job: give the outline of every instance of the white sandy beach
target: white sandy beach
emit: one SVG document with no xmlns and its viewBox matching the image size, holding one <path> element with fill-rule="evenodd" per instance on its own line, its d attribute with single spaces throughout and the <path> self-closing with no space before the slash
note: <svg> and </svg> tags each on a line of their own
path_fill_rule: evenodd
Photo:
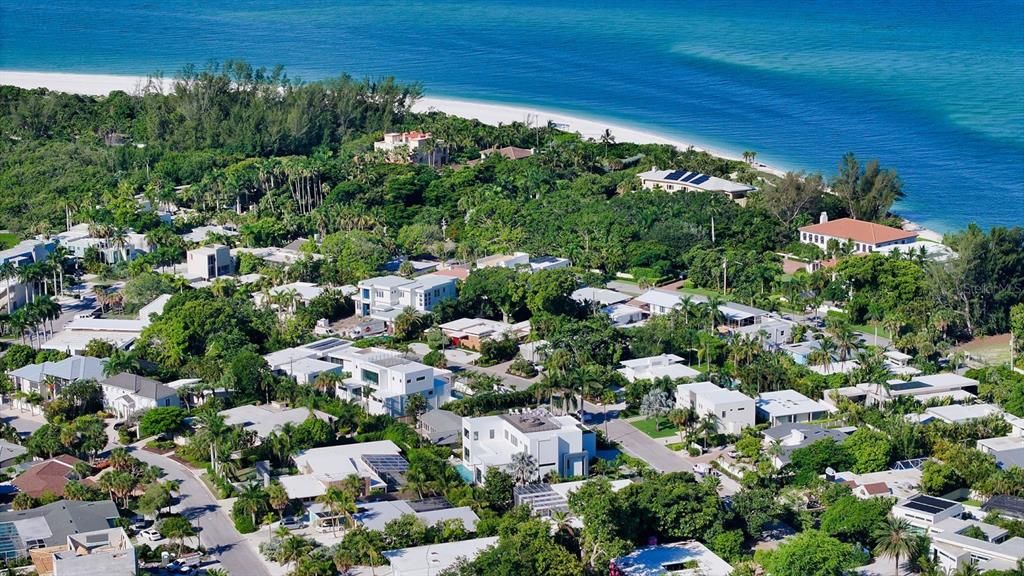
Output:
<svg viewBox="0 0 1024 576">
<path fill-rule="evenodd" d="M 435 110 L 462 117 L 476 119 L 484 123 L 493 125 L 525 122 L 537 126 L 552 122 L 564 130 L 578 133 L 586 138 L 599 139 L 608 129 L 617 142 L 670 144 L 682 149 L 689 147 L 707 151 L 722 158 L 739 159 L 732 155 L 698 144 L 660 135 L 618 123 L 579 117 L 556 111 L 523 106 L 500 104 L 427 96 L 419 100 L 414 107 L 415 111 L 422 112 Z M 93 95 L 104 95 L 114 90 L 120 90 L 130 93 L 137 91 L 147 83 L 147 77 L 137 76 L 32 72 L 0 70 L 0 85 L 12 85 L 24 88 L 45 88 L 56 91 Z M 784 171 L 758 163 L 757 167 L 761 170 L 779 175 Z"/>
</svg>

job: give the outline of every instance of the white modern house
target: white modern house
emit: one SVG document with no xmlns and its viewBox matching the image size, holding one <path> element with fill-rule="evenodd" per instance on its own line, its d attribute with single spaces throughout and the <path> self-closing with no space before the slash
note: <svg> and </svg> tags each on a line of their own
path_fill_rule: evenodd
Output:
<svg viewBox="0 0 1024 576">
<path fill-rule="evenodd" d="M 96 318 L 76 318 L 66 324 L 63 329 L 41 345 L 41 348 L 61 351 L 71 355 L 82 355 L 91 340 L 101 340 L 109 343 L 117 348 L 126 349 L 131 346 L 149 323 L 149 319 L 143 320 Z"/>
<path fill-rule="evenodd" d="M 758 420 L 768 422 L 773 426 L 781 424 L 814 421 L 825 417 L 829 412 L 829 408 L 825 405 L 813 400 L 794 390 L 781 390 L 779 391 L 761 393 L 755 400 L 756 411 Z"/>
<path fill-rule="evenodd" d="M 531 257 L 527 252 L 515 252 L 511 254 L 497 254 L 478 259 L 474 264 L 477 269 L 496 267 L 514 269 L 531 272 L 542 270 L 564 269 L 570 267 L 572 263 L 569 259 L 551 256 Z"/>
<path fill-rule="evenodd" d="M 638 548 L 629 554 L 611 561 L 618 573 L 627 576 L 729 576 L 733 573 L 733 567 L 703 544 L 696 541 L 686 541 Z"/>
<path fill-rule="evenodd" d="M 797 324 L 792 321 L 775 317 L 763 317 L 760 322 L 738 327 L 733 330 L 733 334 L 741 334 L 747 337 L 755 339 L 762 343 L 762 347 L 768 350 L 775 350 L 784 345 L 789 344 Z"/>
<path fill-rule="evenodd" d="M 0 311 L 6 312 L 15 310 L 26 303 L 33 292 L 33 287 L 27 283 L 22 283 L 17 274 L 18 268 L 46 260 L 49 256 L 50 243 L 39 240 L 30 239 L 21 241 L 13 247 L 0 251 L 0 266 L 11 264 L 14 273 L 11 277 L 0 280 Z"/>
<path fill-rule="evenodd" d="M 606 306 L 600 311 L 607 316 L 616 327 L 633 327 L 642 324 L 648 315 L 643 309 L 626 304 L 619 303 Z"/>
<path fill-rule="evenodd" d="M 133 413 L 158 407 L 180 406 L 180 400 L 176 390 L 158 381 L 125 372 L 98 381 L 104 397 L 104 405 L 115 413 L 119 419 L 126 419 Z"/>
<path fill-rule="evenodd" d="M 471 473 L 474 482 L 483 484 L 488 467 L 507 469 L 516 453 L 526 452 L 536 460 L 539 478 L 553 471 L 562 476 L 587 476 L 589 472 L 589 461 L 596 456 L 596 434 L 569 416 L 554 416 L 541 408 L 525 413 L 463 418 L 463 439 L 462 464 Z"/>
<path fill-rule="evenodd" d="M 689 408 L 695 411 L 698 416 L 713 415 L 717 423 L 718 431 L 725 434 L 736 435 L 740 434 L 743 429 L 755 425 L 755 407 L 754 400 L 739 391 L 724 389 L 710 382 L 705 381 L 688 384 L 681 384 L 676 387 L 676 407 L 681 408 Z"/>
<path fill-rule="evenodd" d="M 963 402 L 973 400 L 978 389 L 979 381 L 952 373 L 946 373 L 923 376 L 916 376 L 909 380 L 891 379 L 883 383 L 863 383 L 851 386 L 823 391 L 823 402 L 836 409 L 838 398 L 842 397 L 854 402 L 869 405 L 885 404 L 895 398 L 903 396 L 912 397 L 919 401 L 924 402 L 935 399 L 947 399 L 956 402 Z"/>
<path fill-rule="evenodd" d="M 587 304 L 596 308 L 601 308 L 612 305 L 625 303 L 632 299 L 632 296 L 613 290 L 601 288 L 589 287 L 584 287 L 576 290 L 571 294 L 571 298 L 581 304 Z"/>
<path fill-rule="evenodd" d="M 137 559 L 134 546 L 123 528 L 112 528 L 108 529 L 67 535 L 66 549 L 53 551 L 50 557 L 52 564 L 52 576 L 133 576 L 138 573 Z M 32 557 L 39 573 L 46 573 L 47 563 L 44 555 L 40 558 Z"/>
<path fill-rule="evenodd" d="M 840 245 L 852 242 L 854 253 L 867 253 L 876 252 L 886 247 L 913 244 L 917 239 L 917 232 L 903 230 L 870 222 L 849 218 L 845 218 L 829 221 L 827 214 L 822 212 L 818 224 L 800 227 L 800 242 L 817 246 L 823 250 L 827 250 L 829 242 L 834 240 Z"/>
<path fill-rule="evenodd" d="M 472 560 L 486 549 L 496 545 L 499 537 L 486 537 L 461 541 L 420 546 L 386 551 L 382 554 L 387 559 L 391 569 L 391 576 L 433 576 L 441 573 L 453 566 L 461 559 Z"/>
<path fill-rule="evenodd" d="M 395 417 L 404 415 L 410 397 L 416 395 L 423 396 L 428 407 L 438 408 L 451 398 L 452 376 L 450 371 L 436 368 L 405 358 L 403 354 L 397 351 L 379 348 L 364 348 L 348 347 L 335 350 L 328 354 L 329 361 L 341 365 L 343 372 L 351 375 L 337 385 L 336 393 L 339 398 L 363 404 L 371 414 L 387 414 Z"/>
<path fill-rule="evenodd" d="M 617 370 L 630 382 L 641 380 L 652 380 L 667 377 L 673 380 L 684 378 L 697 378 L 701 376 L 700 372 L 682 363 L 684 359 L 674 354 L 663 354 L 656 356 L 621 361 L 623 367 Z"/>
<path fill-rule="evenodd" d="M 196 279 L 211 280 L 219 277 L 231 275 L 234 271 L 234 262 L 231 255 L 230 249 L 226 246 L 218 244 L 213 244 L 186 251 L 186 277 L 190 279 Z"/>
<path fill-rule="evenodd" d="M 431 274 L 427 274 L 412 279 L 396 276 L 383 276 L 364 280 L 358 283 L 357 290 L 353 297 L 358 315 L 383 320 L 390 322 L 408 306 L 419 312 L 429 312 L 439 302 L 456 298 L 456 278 Z"/>
<path fill-rule="evenodd" d="M 974 564 L 982 574 L 992 570 L 1013 570 L 1024 557 L 1024 538 L 1010 535 L 1007 529 L 975 520 L 964 520 L 956 518 L 947 518 L 933 524 L 928 530 L 931 556 L 942 569 L 950 573 L 964 566 Z M 967 532 L 979 531 L 985 535 L 984 540 Z"/>
<path fill-rule="evenodd" d="M 657 168 L 637 174 L 643 188 L 650 190 L 658 188 L 670 192 L 711 192 L 722 193 L 732 199 L 744 198 L 751 192 L 757 191 L 756 187 L 688 170 L 658 170 Z"/>
<path fill-rule="evenodd" d="M 997 466 L 1003 469 L 1008 469 L 1014 467 L 1024 468 L 1024 437 L 1012 435 L 992 438 L 980 439 L 976 442 L 976 448 L 980 451 L 993 456 L 996 460 Z"/>
<path fill-rule="evenodd" d="M 916 494 L 898 502 L 890 511 L 893 517 L 905 520 L 918 529 L 926 531 L 934 525 L 950 518 L 959 518 L 965 511 L 963 506 L 959 503 L 954 501 L 922 494 Z"/>
<path fill-rule="evenodd" d="M 389 475 L 404 472 L 409 464 L 402 458 L 400 448 L 390 440 L 378 441 L 316 448 L 300 452 L 292 458 L 299 473 L 277 478 L 292 500 L 309 501 L 324 494 L 328 487 L 352 475 L 364 479 L 364 494 L 388 490 Z"/>
<path fill-rule="evenodd" d="M 333 337 L 329 337 L 299 346 L 284 349 L 264 355 L 264 359 L 273 373 L 290 376 L 300 383 L 307 384 L 312 384 L 321 373 L 334 373 L 341 374 L 343 369 L 339 362 L 329 360 L 328 356 L 331 352 L 347 348 L 351 346 L 350 342 Z"/>
</svg>

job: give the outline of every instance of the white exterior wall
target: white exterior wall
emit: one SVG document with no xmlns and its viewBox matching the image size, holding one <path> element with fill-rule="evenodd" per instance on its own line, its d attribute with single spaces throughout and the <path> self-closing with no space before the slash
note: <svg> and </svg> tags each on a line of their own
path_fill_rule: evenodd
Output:
<svg viewBox="0 0 1024 576">
<path fill-rule="evenodd" d="M 830 240 L 836 240 L 840 246 L 846 244 L 850 239 L 815 233 L 801 232 L 800 235 L 801 242 L 815 245 L 826 251 Z M 875 252 L 884 247 L 911 244 L 915 242 L 917 238 L 911 237 L 893 241 L 874 243 L 866 243 L 854 241 L 855 248 L 854 253 L 866 253 Z"/>
<path fill-rule="evenodd" d="M 374 414 L 388 414 L 396 417 L 404 415 L 408 398 L 413 395 L 421 395 L 426 399 L 429 406 L 437 408 L 452 398 L 450 372 L 437 370 L 428 366 L 412 362 L 389 366 L 387 361 L 396 357 L 385 352 L 368 359 L 359 359 L 343 354 L 329 357 L 331 362 L 341 362 L 341 370 L 352 375 L 336 387 L 336 394 L 340 399 L 361 402 L 365 400 L 369 411 Z M 372 391 L 368 400 L 357 393 L 355 389 L 364 387 Z"/>
<path fill-rule="evenodd" d="M 187 251 L 187 277 L 192 278 L 199 278 L 210 280 L 221 276 L 230 275 L 233 271 L 233 263 L 228 246 L 208 246 Z"/>
<path fill-rule="evenodd" d="M 585 440 L 584 431 L 576 426 L 563 426 L 559 429 L 525 433 L 499 415 L 473 418 L 463 418 L 462 442 L 463 446 L 463 464 L 472 471 L 476 482 L 483 482 L 488 467 L 507 468 L 514 454 L 526 451 L 535 458 L 538 466 L 538 477 L 543 477 L 553 471 L 562 476 L 581 476 L 585 474 L 585 465 L 580 461 L 566 462 L 566 455 L 586 451 L 593 458 L 595 446 Z M 585 436 L 593 436 L 588 432 Z"/>
<path fill-rule="evenodd" d="M 359 283 L 356 292 L 352 297 L 356 305 L 356 313 L 360 316 L 370 316 L 376 311 L 382 311 L 411 307 L 420 312 L 430 312 L 438 302 L 456 298 L 456 278 L 451 278 L 445 282 L 434 285 L 424 285 L 425 280 L 430 282 L 431 278 L 420 277 L 403 285 L 382 284 L 372 279 L 365 280 Z"/>
</svg>

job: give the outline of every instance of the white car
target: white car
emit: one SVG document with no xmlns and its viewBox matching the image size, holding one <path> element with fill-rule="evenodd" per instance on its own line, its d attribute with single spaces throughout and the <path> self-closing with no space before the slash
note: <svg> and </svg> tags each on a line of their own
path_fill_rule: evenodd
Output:
<svg viewBox="0 0 1024 576">
<path fill-rule="evenodd" d="M 154 528 L 143 530 L 140 534 L 142 537 L 150 541 L 154 542 L 162 540 L 163 538 L 159 531 Z"/>
</svg>

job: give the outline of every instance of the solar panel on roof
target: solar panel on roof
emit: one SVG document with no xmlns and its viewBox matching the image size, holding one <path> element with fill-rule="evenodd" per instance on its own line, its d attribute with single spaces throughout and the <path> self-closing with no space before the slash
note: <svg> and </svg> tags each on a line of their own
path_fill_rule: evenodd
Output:
<svg viewBox="0 0 1024 576">
<path fill-rule="evenodd" d="M 371 454 L 362 456 L 363 461 L 373 469 L 376 473 L 399 473 L 407 471 L 409 466 L 408 462 L 403 457 L 396 455 L 375 455 Z"/>
<path fill-rule="evenodd" d="M 687 176 L 682 179 L 683 182 L 688 182 L 693 179 L 701 175 L 700 174 L 699 172 L 689 172 Z"/>
<path fill-rule="evenodd" d="M 695 184 L 697 185 L 702 184 L 711 178 L 710 176 L 706 175 L 700 175 L 699 177 L 695 179 L 690 182 L 691 184 Z"/>
<path fill-rule="evenodd" d="M 665 180 L 678 180 L 686 172 L 677 170 L 672 172 L 665 176 Z"/>
</svg>

